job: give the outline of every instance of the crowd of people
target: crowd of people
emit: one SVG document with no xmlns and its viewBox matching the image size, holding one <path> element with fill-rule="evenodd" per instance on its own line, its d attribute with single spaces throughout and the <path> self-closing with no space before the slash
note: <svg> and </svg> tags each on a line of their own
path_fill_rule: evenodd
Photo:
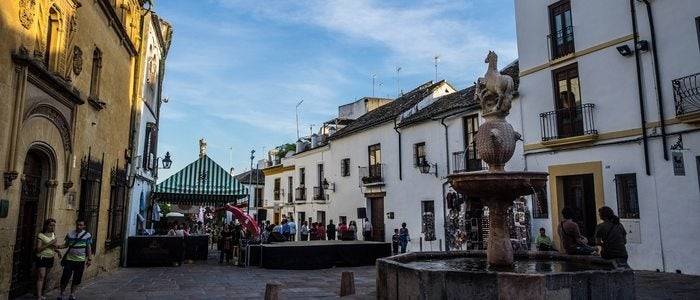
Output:
<svg viewBox="0 0 700 300">
<path fill-rule="evenodd" d="M 263 243 L 275 242 L 294 241 L 335 240 L 351 241 L 358 240 L 358 230 L 360 229 L 355 221 L 346 222 L 342 221 L 336 225 L 331 219 L 327 225 L 322 222 L 313 222 L 310 224 L 306 221 L 302 221 L 300 225 L 297 225 L 293 218 L 283 218 L 279 224 L 273 224 L 267 219 L 262 226 L 262 239 Z M 366 218 L 362 227 L 364 240 L 371 240 L 371 224 Z"/>
</svg>

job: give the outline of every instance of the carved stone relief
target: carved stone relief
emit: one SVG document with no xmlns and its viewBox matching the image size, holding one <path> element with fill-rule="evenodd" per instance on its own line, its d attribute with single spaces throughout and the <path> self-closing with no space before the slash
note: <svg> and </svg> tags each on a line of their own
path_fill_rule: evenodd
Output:
<svg viewBox="0 0 700 300">
<path fill-rule="evenodd" d="M 37 0 L 19 0 L 19 16 L 21 25 L 26 29 L 29 29 L 33 23 L 36 12 L 36 8 L 35 10 Z"/>
<path fill-rule="evenodd" d="M 25 118 L 25 120 L 29 119 L 33 117 L 43 117 L 51 121 L 56 126 L 60 133 L 64 148 L 68 152 L 72 152 L 71 127 L 70 125 L 59 111 L 49 105 L 41 104 L 31 109 Z"/>
<path fill-rule="evenodd" d="M 81 49 L 77 46 L 74 46 L 73 50 L 72 65 L 72 69 L 73 73 L 77 76 L 82 72 L 83 64 L 83 53 Z"/>
</svg>

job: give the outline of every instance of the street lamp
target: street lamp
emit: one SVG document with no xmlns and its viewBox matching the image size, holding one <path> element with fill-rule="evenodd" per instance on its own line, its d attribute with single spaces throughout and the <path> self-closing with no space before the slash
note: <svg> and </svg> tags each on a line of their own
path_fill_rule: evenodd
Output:
<svg viewBox="0 0 700 300">
<path fill-rule="evenodd" d="M 434 174 L 437 178 L 438 176 L 437 163 L 433 164 L 428 163 L 427 161 L 423 161 L 418 167 L 419 167 L 420 172 L 424 174 L 428 174 L 431 173 L 431 170 L 434 166 Z"/>
<path fill-rule="evenodd" d="M 251 150 L 250 155 L 250 167 L 248 184 L 249 186 L 249 190 L 247 210 L 247 214 L 250 215 L 251 198 L 251 193 L 252 193 L 250 189 L 251 188 L 254 190 L 255 187 L 252 186 L 253 167 L 253 163 L 255 156 L 254 157 L 255 150 Z M 256 176 L 257 178 L 257 173 Z"/>
<path fill-rule="evenodd" d="M 170 169 L 172 162 L 171 157 L 169 152 L 166 152 L 166 154 L 163 160 L 162 161 L 163 169 Z"/>
</svg>

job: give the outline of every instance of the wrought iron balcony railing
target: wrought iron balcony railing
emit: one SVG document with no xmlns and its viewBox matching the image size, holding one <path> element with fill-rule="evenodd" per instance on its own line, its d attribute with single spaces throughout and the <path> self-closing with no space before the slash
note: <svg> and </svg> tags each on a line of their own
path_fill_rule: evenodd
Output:
<svg viewBox="0 0 700 300">
<path fill-rule="evenodd" d="M 547 36 L 548 45 L 550 50 L 550 60 L 552 60 L 565 56 L 569 54 L 574 53 L 574 30 L 573 26 L 568 26 L 559 30 L 548 35 Z"/>
<path fill-rule="evenodd" d="M 366 167 L 360 167 L 359 172 L 361 181 L 363 185 L 372 184 L 383 183 L 384 180 L 382 176 L 383 172 L 383 164 L 373 164 L 375 165 L 370 165 Z"/>
<path fill-rule="evenodd" d="M 585 135 L 593 135 L 598 133 L 595 128 L 594 117 L 594 111 L 595 105 L 591 103 L 587 103 L 569 108 L 564 108 L 548 112 L 540 113 L 541 133 L 542 141 L 547 141 Z"/>
<path fill-rule="evenodd" d="M 452 173 L 456 173 L 476 171 L 482 170 L 483 168 L 481 159 L 473 156 L 475 156 L 473 151 L 460 151 L 453 153 L 453 168 Z"/>
<path fill-rule="evenodd" d="M 324 189 L 321 187 L 314 187 L 313 190 L 313 200 L 326 200 Z"/>
<path fill-rule="evenodd" d="M 295 197 L 296 201 L 305 201 L 306 199 L 306 188 L 304 187 L 297 187 L 295 190 Z"/>
<path fill-rule="evenodd" d="M 672 84 L 673 88 L 676 116 L 692 114 L 700 111 L 700 73 L 690 75 L 672 80 Z"/>
</svg>

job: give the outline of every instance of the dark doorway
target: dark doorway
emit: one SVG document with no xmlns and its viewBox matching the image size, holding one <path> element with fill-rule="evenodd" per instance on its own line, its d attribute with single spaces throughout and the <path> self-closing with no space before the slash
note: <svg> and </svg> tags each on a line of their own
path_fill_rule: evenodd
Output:
<svg viewBox="0 0 700 300">
<path fill-rule="evenodd" d="M 10 291 L 8 296 L 11 298 L 19 297 L 31 291 L 33 287 L 32 262 L 34 251 L 34 244 L 38 228 L 37 220 L 39 212 L 41 196 L 46 194 L 41 190 L 45 187 L 47 172 L 46 161 L 45 157 L 41 152 L 33 151 L 29 151 L 25 159 L 23 178 L 21 182 L 21 194 L 15 244 L 13 252 L 13 260 Z"/>
<path fill-rule="evenodd" d="M 385 241 L 385 236 L 384 213 L 384 207 L 383 198 L 369 198 L 371 211 L 370 215 L 372 228 L 372 241 Z"/>
<path fill-rule="evenodd" d="M 589 243 L 593 244 L 595 229 L 597 221 L 596 216 L 596 209 L 594 189 L 593 174 L 586 174 L 584 175 L 566 176 L 562 177 L 564 197 L 564 207 L 569 207 L 574 211 L 575 215 L 574 221 L 578 224 L 582 235 L 588 238 Z"/>
</svg>

